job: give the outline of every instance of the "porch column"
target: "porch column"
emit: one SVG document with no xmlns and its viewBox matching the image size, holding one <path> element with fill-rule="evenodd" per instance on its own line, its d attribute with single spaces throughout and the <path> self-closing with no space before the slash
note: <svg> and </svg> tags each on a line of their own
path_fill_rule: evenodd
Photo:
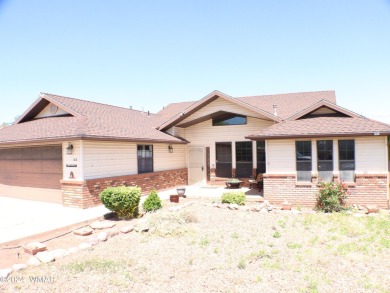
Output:
<svg viewBox="0 0 390 293">
<path fill-rule="evenodd" d="M 232 141 L 232 177 L 235 177 L 236 175 L 236 142 L 234 141 Z"/>
</svg>

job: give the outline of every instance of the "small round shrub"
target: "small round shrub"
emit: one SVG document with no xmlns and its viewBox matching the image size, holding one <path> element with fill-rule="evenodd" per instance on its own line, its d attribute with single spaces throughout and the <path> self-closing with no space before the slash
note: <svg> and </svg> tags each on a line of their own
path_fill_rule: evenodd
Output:
<svg viewBox="0 0 390 293">
<path fill-rule="evenodd" d="M 161 200 L 155 190 L 153 190 L 148 196 L 143 203 L 143 207 L 146 212 L 149 212 L 157 210 L 162 208 L 162 205 Z"/>
<path fill-rule="evenodd" d="M 118 217 L 126 219 L 133 218 L 138 216 L 138 212 L 141 195 L 141 188 L 137 187 L 132 187 L 120 186 L 118 187 L 109 187 L 103 190 L 100 194 L 100 198 L 105 207 L 110 210 L 117 213 Z"/>
<path fill-rule="evenodd" d="M 221 200 L 222 200 L 222 203 L 235 204 L 241 205 L 245 205 L 246 197 L 245 193 L 241 191 L 236 191 L 238 192 L 227 192 L 223 193 Z"/>
<path fill-rule="evenodd" d="M 346 202 L 346 199 L 348 194 L 348 190 L 347 186 L 343 183 L 326 182 L 319 182 L 320 187 L 317 196 L 316 209 L 320 211 L 327 212 L 337 212 L 348 209 Z"/>
</svg>

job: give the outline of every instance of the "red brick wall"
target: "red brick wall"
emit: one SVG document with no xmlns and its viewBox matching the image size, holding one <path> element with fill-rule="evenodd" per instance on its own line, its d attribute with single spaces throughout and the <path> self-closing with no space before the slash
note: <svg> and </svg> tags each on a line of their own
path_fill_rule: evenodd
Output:
<svg viewBox="0 0 390 293">
<path fill-rule="evenodd" d="M 272 203 L 277 204 L 281 204 L 286 200 L 294 206 L 311 207 L 315 207 L 316 195 L 318 191 L 318 181 L 316 177 L 312 177 L 312 182 L 306 183 L 297 183 L 295 175 L 288 175 L 284 174 L 280 175 L 264 174 L 264 199 L 268 200 Z M 356 175 L 356 182 L 352 184 L 348 184 L 348 188 L 350 193 L 347 200 L 349 204 L 359 204 L 363 205 L 370 204 L 374 204 L 382 208 L 388 208 L 387 195 L 387 174 L 373 175 L 369 175 Z"/>
<path fill-rule="evenodd" d="M 119 186 L 123 185 L 128 186 L 136 186 L 141 187 L 143 195 L 154 189 L 159 190 L 171 188 L 180 185 L 187 185 L 188 179 L 187 169 L 178 169 L 176 170 L 172 170 L 141 174 L 120 176 L 102 178 L 92 179 L 82 181 L 62 180 L 61 182 L 61 186 L 63 197 L 63 205 L 71 207 L 87 208 L 102 204 L 99 198 L 101 191 L 110 186 Z"/>
</svg>

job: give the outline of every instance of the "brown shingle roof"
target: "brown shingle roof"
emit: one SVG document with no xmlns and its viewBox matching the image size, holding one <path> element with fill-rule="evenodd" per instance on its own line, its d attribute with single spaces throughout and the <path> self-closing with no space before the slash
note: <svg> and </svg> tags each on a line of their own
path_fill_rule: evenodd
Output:
<svg viewBox="0 0 390 293">
<path fill-rule="evenodd" d="M 253 135 L 248 136 L 246 137 L 252 139 L 291 138 L 318 137 L 347 136 L 355 136 L 386 135 L 390 134 L 390 125 L 363 117 L 318 117 L 316 118 L 311 118 L 298 120 L 286 121 L 269 127 Z"/>
<path fill-rule="evenodd" d="M 5 128 L 0 131 L 0 143 L 11 143 L 27 141 L 57 140 L 65 138 L 115 139 L 116 140 L 139 141 L 168 142 L 171 143 L 184 143 L 179 139 L 157 130 L 153 127 L 158 123 L 158 116 L 152 114 L 149 116 L 145 113 L 139 111 L 82 100 L 44 93 L 28 111 L 23 114 L 18 123 L 12 126 Z M 25 117 L 28 117 L 30 112 L 35 112 L 39 109 L 34 109 L 34 107 L 43 107 L 40 103 L 41 99 L 45 99 L 57 105 L 66 111 L 70 110 L 74 116 L 45 118 L 33 120 L 29 119 L 25 122 Z"/>
<path fill-rule="evenodd" d="M 332 103 L 336 104 L 336 97 L 334 91 L 318 91 L 314 92 L 307 92 L 293 93 L 270 95 L 253 96 L 243 97 L 238 97 L 237 99 L 256 107 L 261 109 L 270 113 L 274 113 L 273 105 L 277 105 L 277 114 L 280 118 L 285 119 L 310 106 L 322 100 L 326 100 Z"/>
</svg>

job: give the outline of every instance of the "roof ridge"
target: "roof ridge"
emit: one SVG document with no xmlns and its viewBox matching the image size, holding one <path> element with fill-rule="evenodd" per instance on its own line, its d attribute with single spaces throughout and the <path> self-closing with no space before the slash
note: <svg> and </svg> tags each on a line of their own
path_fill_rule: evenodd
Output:
<svg viewBox="0 0 390 293">
<path fill-rule="evenodd" d="M 335 92 L 335 90 L 323 90 L 319 91 L 311 91 L 293 92 L 286 93 L 274 94 L 270 94 L 254 95 L 244 96 L 236 97 L 237 99 L 244 98 L 262 97 L 267 96 L 273 96 L 288 95 L 297 94 L 314 93 L 332 92 L 336 93 Z"/>
<path fill-rule="evenodd" d="M 92 101 L 78 98 L 76 98 L 65 96 L 53 94 L 41 92 L 40 94 L 47 95 L 51 96 L 63 98 L 80 101 L 106 106 L 111 107 L 123 109 L 131 111 L 142 112 L 148 112 L 148 111 L 141 110 L 135 109 L 119 106 L 107 104 L 99 102 Z M 153 113 L 149 111 L 149 113 L 149 114 L 154 115 L 156 115 L 156 113 Z"/>
</svg>

